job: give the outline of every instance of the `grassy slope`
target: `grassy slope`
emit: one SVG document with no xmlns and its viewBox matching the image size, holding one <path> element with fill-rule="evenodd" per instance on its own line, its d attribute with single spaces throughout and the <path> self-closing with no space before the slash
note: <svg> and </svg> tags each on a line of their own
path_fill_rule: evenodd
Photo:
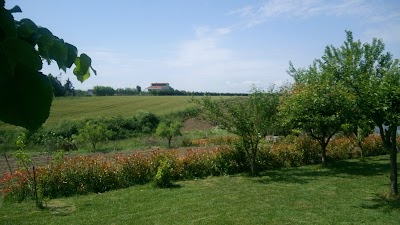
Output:
<svg viewBox="0 0 400 225">
<path fill-rule="evenodd" d="M 149 185 L 141 186 L 100 194 L 94 194 L 53 200 L 48 203 L 50 210 L 40 211 L 35 209 L 33 201 L 19 204 L 4 204 L 0 206 L 0 224 L 163 224 L 344 224 L 398 224 L 400 217 L 400 202 L 387 199 L 381 195 L 388 192 L 388 156 L 368 158 L 367 161 L 350 160 L 338 162 L 326 169 L 318 166 L 311 166 L 292 168 L 266 172 L 262 177 L 252 178 L 241 176 L 221 177 L 179 182 L 180 187 L 169 189 L 153 189 Z"/>
<path fill-rule="evenodd" d="M 53 103 L 48 121 L 45 123 L 49 124 L 58 122 L 60 118 L 68 120 L 69 119 L 78 119 L 90 117 L 111 116 L 115 116 L 120 115 L 126 117 L 133 116 L 137 111 L 142 110 L 148 111 L 159 115 L 188 108 L 190 97 L 184 96 L 111 96 L 109 97 L 96 97 L 74 98 L 57 98 Z"/>
<path fill-rule="evenodd" d="M 190 105 L 189 101 L 192 97 L 188 96 L 117 96 L 97 97 L 79 97 L 55 98 L 52 104 L 50 115 L 45 125 L 51 125 L 58 124 L 60 120 L 76 120 L 84 118 L 107 116 L 115 116 L 120 115 L 124 117 L 134 116 L 137 111 L 142 110 L 151 112 L 160 115 L 185 109 Z M 3 124 L 0 120 L 0 128 L 6 128 L 11 126 Z"/>
</svg>

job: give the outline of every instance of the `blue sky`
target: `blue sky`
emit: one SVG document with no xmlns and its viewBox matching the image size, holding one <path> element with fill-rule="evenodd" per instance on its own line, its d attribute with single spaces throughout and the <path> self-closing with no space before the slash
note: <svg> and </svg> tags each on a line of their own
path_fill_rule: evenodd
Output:
<svg viewBox="0 0 400 225">
<path fill-rule="evenodd" d="M 355 38 L 370 43 L 373 37 L 381 38 L 386 45 L 386 50 L 392 53 L 396 58 L 400 58 L 400 1 L 358 0 L 350 1 L 306 0 L 302 1 L 296 0 L 243 1 L 239 0 L 162 0 L 144 1 L 120 0 L 111 1 L 79 0 L 60 1 L 50 0 L 7 0 L 6 5 L 7 9 L 18 4 L 24 13 L 14 14 L 15 19 L 30 18 L 38 25 L 46 27 L 51 30 L 53 34 L 78 47 L 80 53 L 84 52 L 91 56 L 93 65 L 99 74 L 82 83 L 76 80 L 71 69 L 61 76 L 63 83 L 69 77 L 76 89 L 89 89 L 96 85 L 111 86 L 115 88 L 135 87 L 139 85 L 144 89 L 152 82 L 168 82 L 174 89 L 192 91 L 225 92 L 248 92 L 253 85 L 264 89 L 272 84 L 280 85 L 285 82 L 292 82 L 291 77 L 286 72 L 289 60 L 297 67 L 309 66 L 315 58 L 321 57 L 326 45 L 340 46 L 345 39 L 345 30 L 351 30 Z M 44 66 L 43 73 L 61 74 L 56 65 Z"/>
</svg>

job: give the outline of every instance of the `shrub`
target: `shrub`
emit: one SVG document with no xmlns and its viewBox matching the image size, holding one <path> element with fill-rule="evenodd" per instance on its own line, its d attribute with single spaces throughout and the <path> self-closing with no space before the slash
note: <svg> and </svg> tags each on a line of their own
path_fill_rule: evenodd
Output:
<svg viewBox="0 0 400 225">
<path fill-rule="evenodd" d="M 170 159 L 166 158 L 159 162 L 159 166 L 158 166 L 156 175 L 155 175 L 153 180 L 153 184 L 155 187 L 166 188 L 171 187 L 173 186 L 172 182 L 173 178 L 174 161 Z"/>
<path fill-rule="evenodd" d="M 55 161 L 44 167 L 37 169 L 37 181 L 39 191 L 43 197 L 54 198 L 92 192 L 101 192 L 146 183 L 153 181 L 156 186 L 167 187 L 171 185 L 173 180 L 200 178 L 211 176 L 249 172 L 249 163 L 246 159 L 243 147 L 239 144 L 233 145 L 224 145 L 210 149 L 189 149 L 184 153 L 180 150 L 158 151 L 128 155 L 115 155 L 111 157 L 98 156 L 76 157 Z M 296 166 L 320 162 L 319 144 L 305 136 L 283 138 L 275 143 L 264 143 L 260 146 L 256 160 L 258 169 L 265 170 L 287 166 Z M 13 173 L 4 175 L 0 180 L 5 200 L 15 200 L 20 201 L 33 196 L 32 180 L 28 170 L 21 170 Z M 359 156 L 350 150 L 354 144 L 351 138 L 343 137 L 337 137 L 331 144 L 329 151 L 333 159 L 340 159 L 344 157 L 354 157 Z M 379 135 L 370 135 L 363 143 L 365 155 L 385 154 Z"/>
<path fill-rule="evenodd" d="M 387 154 L 387 152 L 383 146 L 383 144 L 380 136 L 376 134 L 372 134 L 365 138 L 362 144 L 363 148 L 363 152 L 364 156 L 373 156 Z M 400 143 L 398 137 L 397 142 L 398 143 Z"/>
<path fill-rule="evenodd" d="M 301 135 L 294 140 L 295 142 L 294 151 L 298 152 L 301 156 L 301 164 L 315 164 L 320 162 L 321 161 L 320 152 L 320 147 L 317 141 L 316 141 L 308 136 L 304 135 Z"/>
<path fill-rule="evenodd" d="M 2 187 L 3 187 L 1 191 L 4 197 L 4 201 L 8 201 L 13 202 L 17 201 L 20 202 L 27 198 L 32 197 L 33 197 L 33 193 L 30 180 L 30 174 L 25 170 L 18 170 L 13 173 L 7 173 L 0 179 L 0 183 Z"/>
<path fill-rule="evenodd" d="M 136 116 L 135 118 L 136 118 L 138 123 L 138 127 L 139 127 L 141 132 L 146 134 L 151 133 L 153 133 L 157 127 L 159 122 L 160 122 L 159 118 L 154 114 L 149 112 L 143 111 L 139 111 Z"/>
<path fill-rule="evenodd" d="M 348 137 L 343 137 L 339 138 L 334 138 L 328 146 L 327 149 L 327 155 L 328 155 L 330 159 L 334 160 L 347 159 L 358 157 L 360 156 L 360 151 L 354 138 Z"/>
<path fill-rule="evenodd" d="M 102 123 L 95 123 L 91 121 L 90 121 L 86 123 L 82 129 L 80 129 L 76 140 L 87 141 L 92 144 L 93 149 L 96 149 L 96 146 L 99 142 L 108 140 L 109 137 L 112 136 L 112 131 L 108 130 L 106 126 Z"/>
<path fill-rule="evenodd" d="M 244 156 L 245 152 L 242 151 L 231 147 L 226 145 L 222 146 L 215 150 L 215 163 L 216 171 L 223 175 L 240 173 L 245 171 L 248 170 L 249 166 L 248 166 Z"/>
<path fill-rule="evenodd" d="M 206 149 L 204 150 L 194 150 L 190 149 L 186 152 L 185 157 L 181 158 L 181 162 L 183 167 L 183 179 L 201 178 L 212 175 L 216 175 L 215 160 L 215 156 L 214 152 Z"/>
</svg>

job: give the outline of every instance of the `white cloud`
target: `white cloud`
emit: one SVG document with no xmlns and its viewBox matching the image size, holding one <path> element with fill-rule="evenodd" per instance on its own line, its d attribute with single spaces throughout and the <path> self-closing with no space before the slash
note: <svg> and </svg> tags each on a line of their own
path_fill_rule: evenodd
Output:
<svg viewBox="0 0 400 225">
<path fill-rule="evenodd" d="M 279 17 L 282 18 L 293 18 L 300 17 L 304 18 L 321 15 L 326 15 L 342 17 L 360 17 L 368 21 L 375 22 L 389 21 L 394 18 L 399 19 L 400 14 L 393 9 L 386 5 L 375 1 L 353 0 L 332 1 L 314 0 L 270 0 L 257 7 L 253 6 L 246 6 L 242 8 L 231 11 L 228 15 L 237 15 L 244 20 L 240 23 L 245 27 L 252 27 L 259 24 L 264 23 L 271 19 Z"/>
<path fill-rule="evenodd" d="M 363 34 L 363 38 L 362 39 L 369 42 L 374 38 L 378 37 L 383 40 L 384 43 L 389 44 L 396 44 L 400 43 L 400 24 L 398 23 L 389 23 L 384 25 L 367 29 Z"/>
<path fill-rule="evenodd" d="M 276 81 L 277 79 L 288 78 L 285 71 L 287 66 L 277 62 L 260 59 L 249 59 L 241 57 L 239 52 L 223 47 L 221 38 L 213 37 L 207 37 L 203 36 L 186 41 L 178 48 L 177 55 L 173 58 L 167 61 L 168 65 L 175 70 L 175 78 L 178 87 L 182 87 L 186 90 L 192 90 L 222 92 L 249 92 L 253 83 L 258 86 L 267 87 Z"/>
</svg>

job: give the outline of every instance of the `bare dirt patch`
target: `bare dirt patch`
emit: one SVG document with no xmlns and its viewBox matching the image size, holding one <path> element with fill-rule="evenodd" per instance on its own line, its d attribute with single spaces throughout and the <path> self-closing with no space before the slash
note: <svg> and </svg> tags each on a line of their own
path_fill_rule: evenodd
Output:
<svg viewBox="0 0 400 225">
<path fill-rule="evenodd" d="M 203 120 L 202 120 L 195 118 L 188 118 L 184 123 L 184 125 L 181 131 L 185 131 L 202 130 L 208 130 L 212 128 L 213 126 L 209 123 Z"/>
</svg>

